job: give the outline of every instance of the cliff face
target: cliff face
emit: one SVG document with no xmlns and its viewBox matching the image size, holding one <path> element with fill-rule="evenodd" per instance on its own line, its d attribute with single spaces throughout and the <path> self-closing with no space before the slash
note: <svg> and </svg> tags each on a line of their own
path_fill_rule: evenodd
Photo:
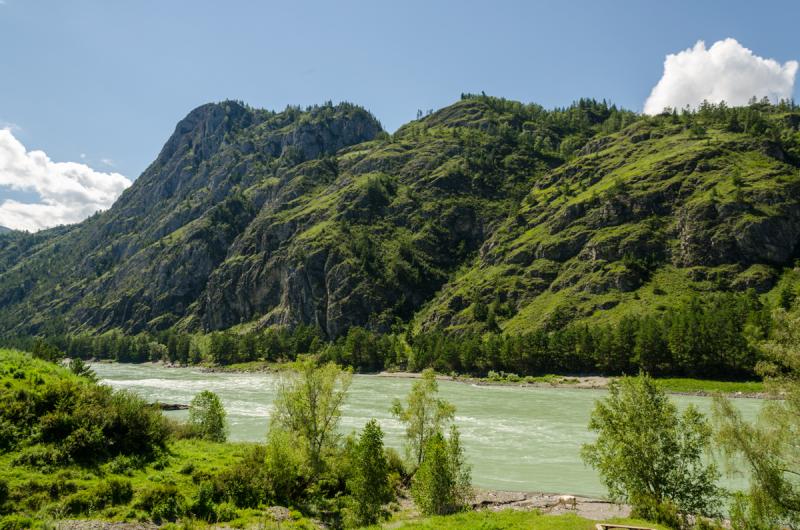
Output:
<svg viewBox="0 0 800 530">
<path fill-rule="evenodd" d="M 771 289 L 783 268 L 797 258 L 800 227 L 797 112 L 772 112 L 767 118 L 780 126 L 778 136 L 713 126 L 699 132 L 666 117 L 644 118 L 589 100 L 555 111 L 492 98 L 471 97 L 409 124 L 390 137 L 366 110 L 347 104 L 269 112 L 230 102 L 200 106 L 182 120 L 154 162 L 109 210 L 77 225 L 28 234 L 13 232 L 0 236 L 0 334 L 25 333 L 53 330 L 100 331 L 118 328 L 128 332 L 163 329 L 216 330 L 252 322 L 262 325 L 313 324 L 334 338 L 356 324 L 386 331 L 401 321 L 426 329 L 500 329 L 516 332 L 576 319 L 614 319 L 624 312 L 665 308 L 690 291 Z"/>
<path fill-rule="evenodd" d="M 33 235 L 8 236 L 0 244 L 2 256 L 12 256 L 0 277 L 0 303 L 4 332 L 31 332 L 63 319 L 69 329 L 100 331 L 118 327 L 130 332 L 166 328 L 193 314 L 210 275 L 225 258 L 232 244 L 251 222 L 266 198 L 258 193 L 258 186 L 278 178 L 306 160 L 333 155 L 343 147 L 372 139 L 382 131 L 379 123 L 363 109 L 350 105 L 314 107 L 305 111 L 290 108 L 280 114 L 251 109 L 233 101 L 200 106 L 179 123 L 157 158 L 109 210 L 75 226 L 58 228 Z"/>
</svg>

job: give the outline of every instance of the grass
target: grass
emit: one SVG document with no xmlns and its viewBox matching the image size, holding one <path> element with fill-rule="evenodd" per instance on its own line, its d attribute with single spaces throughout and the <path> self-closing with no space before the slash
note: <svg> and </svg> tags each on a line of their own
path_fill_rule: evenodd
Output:
<svg viewBox="0 0 800 530">
<path fill-rule="evenodd" d="M 169 454 L 142 467 L 124 467 L 112 461 L 95 468 L 72 466 L 61 467 L 56 470 L 11 465 L 16 452 L 0 456 L 0 480 L 6 481 L 12 494 L 26 492 L 28 497 L 16 505 L 17 513 L 24 514 L 38 521 L 58 519 L 62 505 L 69 494 L 55 496 L 53 492 L 90 491 L 103 482 L 114 478 L 131 482 L 134 494 L 130 502 L 94 511 L 79 517 L 96 520 L 117 521 L 147 520 L 149 515 L 135 506 L 142 493 L 156 484 L 174 484 L 187 502 L 191 503 L 197 495 L 200 483 L 207 477 L 214 476 L 242 456 L 251 444 L 237 443 L 217 443 L 193 439 L 175 441 L 170 446 Z M 256 526 L 271 529 L 273 522 L 263 510 L 249 509 L 236 509 L 236 517 L 225 525 L 232 527 Z M 275 528 L 312 528 L 306 520 L 296 514 L 296 519 L 276 524 Z"/>
<path fill-rule="evenodd" d="M 740 382 L 708 380 L 687 378 L 661 378 L 656 380 L 657 384 L 664 390 L 668 392 L 681 392 L 692 393 L 696 392 L 713 393 L 734 394 L 740 392 L 744 394 L 751 394 L 760 393 L 765 391 L 764 383 L 757 381 L 746 381 Z"/>
<path fill-rule="evenodd" d="M 469 512 L 447 516 L 440 516 L 400 523 L 394 522 L 386 525 L 382 528 L 395 528 L 407 530 L 446 530 L 450 529 L 469 530 L 594 530 L 597 522 L 571 514 L 561 515 L 544 515 L 534 511 L 503 510 L 498 512 L 485 511 Z M 627 519 L 614 519 L 606 522 L 628 523 L 632 525 L 648 527 L 658 530 L 666 530 L 666 527 L 639 520 Z"/>
<path fill-rule="evenodd" d="M 151 516 L 139 505 L 147 492 L 160 485 L 174 485 L 185 507 L 192 505 L 198 496 L 201 484 L 230 469 L 254 445 L 243 443 L 217 443 L 196 439 L 170 441 L 165 450 L 159 449 L 153 458 L 147 459 L 136 456 L 121 456 L 87 465 L 52 459 L 51 444 L 32 444 L 31 440 L 23 440 L 18 448 L 0 450 L 0 528 L 18 528 L 41 525 L 48 521 L 75 517 L 106 521 L 146 521 Z M 43 400 L 57 389 L 66 392 L 73 385 L 91 385 L 87 380 L 79 378 L 64 368 L 17 351 L 0 349 L 0 386 L 4 400 L 2 419 L 13 418 L 13 413 L 28 414 L 23 404 L 26 398 L 42 406 Z M 226 507 L 227 525 L 234 527 L 255 526 L 271 529 L 274 522 L 265 510 L 238 509 L 230 505 Z M 298 512 L 290 521 L 281 523 L 280 528 L 313 528 Z M 102 493 L 112 487 L 127 494 L 115 496 L 113 501 Z"/>
</svg>

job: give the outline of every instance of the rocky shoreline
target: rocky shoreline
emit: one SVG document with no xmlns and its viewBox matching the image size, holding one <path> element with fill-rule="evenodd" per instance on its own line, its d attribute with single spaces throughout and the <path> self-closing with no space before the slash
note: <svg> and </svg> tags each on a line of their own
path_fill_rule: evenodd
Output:
<svg viewBox="0 0 800 530">
<path fill-rule="evenodd" d="M 551 493 L 478 490 L 473 503 L 473 509 L 497 511 L 508 509 L 528 511 L 529 510 L 537 510 L 543 513 L 555 515 L 570 513 L 592 520 L 605 520 L 618 517 L 622 518 L 630 516 L 631 507 L 624 504 L 617 504 L 607 500 L 578 496 Z M 565 498 L 574 499 L 574 505 L 571 501 L 564 502 Z"/>
<path fill-rule="evenodd" d="M 449 381 L 479 386 L 503 386 L 535 388 L 550 388 L 571 389 L 602 390 L 607 388 L 613 377 L 589 375 L 557 376 L 545 381 L 499 381 L 475 377 L 456 375 L 457 376 L 438 374 L 436 380 Z M 279 373 L 285 365 L 273 363 L 254 363 L 239 367 L 199 365 L 189 365 L 202 372 L 213 373 Z M 396 371 L 383 371 L 378 373 L 360 374 L 368 377 L 410 378 L 414 379 L 422 377 L 420 372 Z M 737 392 L 722 392 L 723 397 L 749 399 L 775 399 L 772 395 L 765 392 Z M 668 394 L 673 395 L 703 397 L 712 397 L 721 393 L 701 390 L 693 391 L 680 391 L 666 390 Z M 179 368 L 187 366 L 170 363 L 158 362 L 144 364 L 160 365 L 169 368 Z"/>
</svg>

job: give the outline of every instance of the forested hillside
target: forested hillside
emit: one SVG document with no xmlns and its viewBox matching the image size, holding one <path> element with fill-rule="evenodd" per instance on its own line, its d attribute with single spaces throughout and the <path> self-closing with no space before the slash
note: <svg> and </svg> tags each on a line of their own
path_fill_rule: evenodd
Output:
<svg viewBox="0 0 800 530">
<path fill-rule="evenodd" d="M 504 342 L 527 336 L 524 352 L 540 351 L 542 360 L 561 348 L 565 360 L 590 349 L 578 367 L 626 370 L 639 336 L 650 338 L 649 349 L 665 356 L 650 363 L 694 365 L 701 351 L 718 367 L 717 350 L 736 351 L 733 367 L 753 362 L 745 334 L 768 334 L 770 307 L 794 303 L 800 219 L 800 112 L 793 104 L 758 102 L 737 109 L 718 104 L 646 118 L 591 99 L 555 111 L 487 96 L 464 95 L 459 102 L 407 124 L 390 136 L 366 110 L 346 103 L 268 113 L 233 101 L 202 106 L 183 119 L 155 161 L 111 209 L 77 225 L 28 234 L 14 232 L 0 236 L 0 333 L 7 337 L 77 334 L 199 333 L 276 327 L 313 329 L 320 340 L 335 340 L 355 328 L 404 336 L 407 344 L 435 341 L 438 357 L 452 335 L 460 343 L 505 333 Z M 512 369 L 531 372 L 530 361 L 486 361 L 488 343 L 477 346 L 476 359 L 432 360 L 418 363 L 460 370 Z M 613 339 L 620 325 L 627 340 Z M 680 350 L 687 337 L 698 343 Z M 553 336 L 567 342 L 553 347 Z"/>
</svg>

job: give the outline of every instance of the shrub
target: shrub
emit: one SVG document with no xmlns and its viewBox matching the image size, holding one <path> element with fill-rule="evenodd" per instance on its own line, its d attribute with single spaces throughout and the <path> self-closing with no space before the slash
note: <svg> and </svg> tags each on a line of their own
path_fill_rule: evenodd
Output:
<svg viewBox="0 0 800 530">
<path fill-rule="evenodd" d="M 35 445 L 26 448 L 19 452 L 12 460 L 12 465 L 17 466 L 24 466 L 46 471 L 59 464 L 62 460 L 62 453 L 57 449 L 51 446 L 39 445 Z"/>
<path fill-rule="evenodd" d="M 104 429 L 107 441 L 113 445 L 115 454 L 141 455 L 152 456 L 165 449 L 169 433 L 166 420 L 162 413 L 155 407 L 149 405 L 139 397 L 132 393 L 124 392 L 114 392 L 110 400 L 110 406 L 108 426 Z"/>
<path fill-rule="evenodd" d="M 221 501 L 231 501 L 237 506 L 243 508 L 254 508 L 267 501 L 271 490 L 270 482 L 274 479 L 265 465 L 266 449 L 261 446 L 256 446 L 246 452 L 240 461 L 218 475 L 215 481 L 215 499 Z"/>
<path fill-rule="evenodd" d="M 271 425 L 271 430 L 283 430 L 292 434 L 295 438 L 295 443 L 303 442 L 314 474 L 318 474 L 323 470 L 325 453 L 335 448 L 339 437 L 337 428 L 341 415 L 341 410 L 353 375 L 343 370 L 332 362 L 318 367 L 312 359 L 295 362 L 294 370 L 287 370 L 281 373 L 277 388 Z"/>
<path fill-rule="evenodd" d="M 438 384 L 434 371 L 429 369 L 422 372 L 421 378 L 414 382 L 406 400 L 406 407 L 399 399 L 394 401 L 391 410 L 392 414 L 398 418 L 406 427 L 406 450 L 416 466 L 421 464 L 427 441 L 435 434 L 441 432 L 445 425 L 453 419 L 456 407 L 442 399 L 438 398 Z"/>
<path fill-rule="evenodd" d="M 269 479 L 269 492 L 275 501 L 285 504 L 294 504 L 302 495 L 305 487 L 310 481 L 311 472 L 303 445 L 298 443 L 296 436 L 288 432 L 272 428 L 269 433 L 264 462 L 264 470 Z"/>
<path fill-rule="evenodd" d="M 216 512 L 214 500 L 215 491 L 213 483 L 206 481 L 202 483 L 198 489 L 197 495 L 190 508 L 191 514 L 204 520 L 210 522 L 216 521 Z"/>
<path fill-rule="evenodd" d="M 199 438 L 201 434 L 190 423 L 176 420 L 172 418 L 167 418 L 167 426 L 171 437 L 176 440 Z"/>
<path fill-rule="evenodd" d="M 387 466 L 391 482 L 397 486 L 405 484 L 409 478 L 409 474 L 403 459 L 399 452 L 390 446 L 385 449 L 385 457 L 387 462 Z"/>
<path fill-rule="evenodd" d="M 142 492 L 139 499 L 136 504 L 136 507 L 145 511 L 156 521 L 167 520 L 174 520 L 181 516 L 185 513 L 185 499 L 178 490 L 175 484 L 160 484 L 151 487 Z"/>
<path fill-rule="evenodd" d="M 33 446 L 18 457 L 17 464 L 44 468 L 70 462 L 85 464 L 95 464 L 121 454 L 149 456 L 165 448 L 168 433 L 162 413 L 132 393 L 116 392 L 109 387 L 98 385 L 83 377 L 77 377 L 62 367 L 31 358 L 23 354 L 12 354 L 3 358 L 4 371 L 0 372 L 0 447 Z"/>
<path fill-rule="evenodd" d="M 80 427 L 71 432 L 63 441 L 61 446 L 64 455 L 67 459 L 78 462 L 90 462 L 96 459 L 97 455 L 106 453 L 108 451 L 106 439 L 100 424 L 91 426 Z"/>
<path fill-rule="evenodd" d="M 20 530 L 35 527 L 35 522 L 32 518 L 15 514 L 7 515 L 0 520 L 0 530 Z"/>
<path fill-rule="evenodd" d="M 101 483 L 98 487 L 98 491 L 102 491 L 104 496 L 108 501 L 112 505 L 126 504 L 132 500 L 133 496 L 133 487 L 131 481 L 117 478 L 111 478 Z"/>
<path fill-rule="evenodd" d="M 8 499 L 9 493 L 9 489 L 7 481 L 0 479 L 0 505 L 4 504 Z"/>
<path fill-rule="evenodd" d="M 680 515 L 676 506 L 669 502 L 659 502 L 651 497 L 642 497 L 637 500 L 636 505 L 632 511 L 631 516 L 635 518 L 643 519 L 667 526 L 667 527 L 676 529 L 685 527 L 685 522 Z"/>
<path fill-rule="evenodd" d="M 231 521 L 239 517 L 239 513 L 235 505 L 228 502 L 224 502 L 217 506 L 216 513 L 216 518 L 218 522 L 224 522 Z"/>
<path fill-rule="evenodd" d="M 113 505 L 127 504 L 133 498 L 133 488 L 131 482 L 123 479 L 111 478 L 96 485 L 92 488 L 75 493 L 66 498 L 62 503 L 62 508 L 67 514 L 77 515 L 88 513 Z"/>
<path fill-rule="evenodd" d="M 465 509 L 472 496 L 470 469 L 465 463 L 458 430 L 452 425 L 449 440 L 444 437 L 440 430 L 431 436 L 425 446 L 422 463 L 413 478 L 411 492 L 414 501 L 425 515 L 445 515 Z"/>
<path fill-rule="evenodd" d="M 202 438 L 218 442 L 224 442 L 227 437 L 226 414 L 219 397 L 214 393 L 210 391 L 202 391 L 192 399 L 189 410 L 189 424 L 194 431 Z"/>
<path fill-rule="evenodd" d="M 142 457 L 123 455 L 119 455 L 108 462 L 106 468 L 108 472 L 116 474 L 132 475 L 133 471 L 137 469 L 141 469 L 146 464 Z"/>
</svg>

